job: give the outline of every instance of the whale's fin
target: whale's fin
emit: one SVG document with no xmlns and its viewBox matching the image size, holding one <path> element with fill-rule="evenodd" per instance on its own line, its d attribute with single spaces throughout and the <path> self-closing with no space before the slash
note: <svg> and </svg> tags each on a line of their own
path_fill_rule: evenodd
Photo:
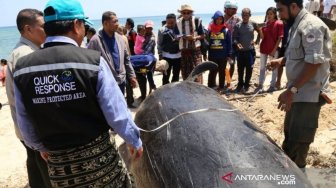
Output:
<svg viewBox="0 0 336 188">
<path fill-rule="evenodd" d="M 196 77 L 200 74 L 208 70 L 214 70 L 218 68 L 218 65 L 211 61 L 207 61 L 205 62 L 204 62 L 198 65 L 194 68 L 190 74 L 187 79 L 187 81 L 195 81 Z"/>
</svg>

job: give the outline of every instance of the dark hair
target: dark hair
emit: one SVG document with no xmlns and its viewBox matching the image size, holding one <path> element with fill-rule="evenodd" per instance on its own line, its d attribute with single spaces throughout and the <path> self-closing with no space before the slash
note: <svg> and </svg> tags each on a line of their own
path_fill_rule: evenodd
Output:
<svg viewBox="0 0 336 188">
<path fill-rule="evenodd" d="M 96 34 L 96 30 L 92 27 L 88 27 L 90 28 L 86 31 L 92 33 L 93 35 Z"/>
<path fill-rule="evenodd" d="M 243 8 L 242 10 L 242 14 L 244 13 L 248 13 L 251 17 L 251 10 L 248 8 Z"/>
<path fill-rule="evenodd" d="M 6 65 L 7 64 L 7 60 L 5 59 L 1 59 L 1 63 L 4 63 Z"/>
<path fill-rule="evenodd" d="M 134 23 L 133 19 L 129 18 L 127 18 L 126 22 L 129 26 L 130 25 L 131 28 L 134 28 Z"/>
<path fill-rule="evenodd" d="M 139 33 L 141 29 L 145 29 L 145 26 L 143 25 L 137 25 L 137 33 Z"/>
<path fill-rule="evenodd" d="M 176 15 L 172 13 L 168 14 L 167 13 L 166 19 L 176 19 Z"/>
<path fill-rule="evenodd" d="M 269 11 L 272 11 L 275 16 L 275 20 L 278 20 L 277 13 L 277 9 L 274 7 L 269 7 L 266 12 L 265 18 L 264 21 L 265 23 L 267 20 L 267 15 Z"/>
<path fill-rule="evenodd" d="M 96 34 L 96 30 L 92 27 L 90 27 L 90 26 L 86 24 L 85 27 L 85 37 L 88 33 L 89 32 L 93 34 L 91 35 L 95 35 Z"/>
<path fill-rule="evenodd" d="M 111 16 L 116 16 L 116 13 L 115 13 L 111 11 L 107 11 L 103 13 L 102 18 L 102 23 L 103 25 L 104 21 L 107 21 L 111 19 Z"/>
<path fill-rule="evenodd" d="M 284 5 L 288 6 L 293 3 L 296 3 L 299 8 L 303 8 L 303 0 L 273 0 L 277 3 L 280 3 Z"/>
<path fill-rule="evenodd" d="M 58 21 L 46 22 L 44 25 L 44 29 L 47 36 L 52 36 L 63 35 L 69 32 L 73 29 L 74 25 L 74 20 L 67 20 L 63 21 Z M 82 21 L 84 24 L 84 20 L 79 20 Z"/>
<path fill-rule="evenodd" d="M 36 24 L 38 15 L 43 17 L 43 13 L 40 11 L 36 9 L 23 9 L 18 13 L 16 21 L 17 27 L 20 33 L 22 33 L 23 29 L 25 25 L 29 25 L 31 26 L 35 24 Z"/>
</svg>

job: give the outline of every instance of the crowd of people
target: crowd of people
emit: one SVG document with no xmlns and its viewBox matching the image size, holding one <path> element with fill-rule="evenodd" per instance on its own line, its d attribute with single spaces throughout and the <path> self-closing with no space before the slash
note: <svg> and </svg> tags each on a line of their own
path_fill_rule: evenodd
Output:
<svg viewBox="0 0 336 188">
<path fill-rule="evenodd" d="M 209 72 L 207 85 L 222 94 L 231 91 L 248 94 L 264 91 L 266 69 L 272 70 L 272 79 L 267 91 L 271 92 L 281 88 L 281 76 L 285 65 L 288 79 L 286 89 L 279 97 L 279 109 L 286 111 L 284 131 L 285 139 L 282 147 L 287 155 L 301 168 L 305 168 L 309 146 L 313 141 L 318 124 L 317 122 L 321 107 L 324 103 L 330 103 L 328 85 L 329 63 L 331 56 L 330 41 L 330 32 L 324 23 L 316 16 L 319 12 L 328 17 L 333 5 L 330 1 L 324 1 L 324 8 L 315 0 L 309 1 L 305 11 L 302 0 L 275 0 L 275 6 L 267 9 L 264 22 L 260 24 L 251 20 L 251 10 L 246 7 L 241 10 L 241 18 L 237 16 L 238 4 L 235 0 L 224 1 L 224 11 L 218 10 L 213 14 L 211 23 L 205 28 L 200 18 L 195 16 L 191 5 L 181 5 L 177 14 L 168 13 L 157 36 L 153 33 L 154 23 L 150 19 L 135 29 L 134 20 L 128 17 L 124 27 L 119 24 L 117 14 L 109 10 L 102 14 L 102 29 L 96 31 L 85 15 L 79 0 L 49 0 L 43 12 L 35 9 L 24 9 L 19 12 L 17 18 L 17 27 L 21 35 L 20 40 L 12 52 L 9 61 L 1 60 L 2 70 L 8 70 L 0 75 L 2 83 L 6 82 L 6 89 L 17 136 L 27 150 L 27 168 L 30 187 L 99 186 L 125 187 L 131 185 L 131 179 L 121 158 L 118 153 L 113 137 L 110 142 L 109 130 L 113 130 L 125 140 L 136 159 L 142 156 L 143 149 L 139 129 L 133 121 L 128 108 L 134 108 L 133 89 L 139 86 L 141 94 L 139 99 L 143 101 L 147 95 L 147 80 L 151 92 L 159 86 L 152 79 L 157 62 L 162 61 L 168 64 L 167 70 L 163 71 L 162 85 L 180 81 L 180 75 L 185 81 L 196 66 L 207 60 L 215 62 L 218 68 Z M 251 90 L 251 77 L 256 58 L 256 46 L 260 44 L 260 68 L 259 81 L 255 90 Z M 237 63 L 238 77 L 237 85 L 234 89 L 231 81 L 235 68 Z M 203 76 L 199 75 L 195 81 L 203 84 Z M 155 56 L 156 48 L 158 52 L 158 60 Z M 87 42 L 83 43 L 85 35 Z M 218 86 L 216 79 L 218 73 Z"/>
<path fill-rule="evenodd" d="M 308 1 L 305 6 L 306 10 L 314 15 L 318 16 L 319 17 L 323 17 L 331 19 L 334 19 L 333 14 L 333 9 L 336 8 L 336 1 L 334 0 L 308 0 Z"/>
</svg>

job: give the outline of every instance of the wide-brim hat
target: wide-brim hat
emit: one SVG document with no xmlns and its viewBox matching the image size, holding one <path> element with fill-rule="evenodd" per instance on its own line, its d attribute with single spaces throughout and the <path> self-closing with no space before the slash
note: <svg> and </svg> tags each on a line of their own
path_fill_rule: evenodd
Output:
<svg viewBox="0 0 336 188">
<path fill-rule="evenodd" d="M 44 19 L 46 23 L 48 22 L 57 21 L 76 20 L 74 19 L 84 20 L 85 24 L 88 25 L 93 26 L 93 24 L 84 13 L 82 6 L 78 0 L 49 0 L 44 10 Z"/>
<path fill-rule="evenodd" d="M 185 10 L 193 12 L 194 11 L 192 7 L 190 6 L 192 5 L 184 4 L 186 5 L 181 5 L 181 9 L 178 10 L 178 12 L 187 11 Z"/>
</svg>

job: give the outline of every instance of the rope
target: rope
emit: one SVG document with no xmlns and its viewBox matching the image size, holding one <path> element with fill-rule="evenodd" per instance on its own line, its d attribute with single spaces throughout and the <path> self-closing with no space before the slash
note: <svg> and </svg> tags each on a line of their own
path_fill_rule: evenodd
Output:
<svg viewBox="0 0 336 188">
<path fill-rule="evenodd" d="M 174 117 L 166 122 L 160 126 L 152 130 L 147 130 L 139 128 L 139 130 L 145 132 L 149 133 L 151 132 L 155 132 L 170 124 L 173 121 L 182 116 L 190 114 L 202 112 L 209 111 L 220 111 L 231 112 L 238 111 L 238 109 L 226 109 L 210 108 L 204 108 L 206 109 L 202 109 L 190 111 L 182 113 Z"/>
</svg>

